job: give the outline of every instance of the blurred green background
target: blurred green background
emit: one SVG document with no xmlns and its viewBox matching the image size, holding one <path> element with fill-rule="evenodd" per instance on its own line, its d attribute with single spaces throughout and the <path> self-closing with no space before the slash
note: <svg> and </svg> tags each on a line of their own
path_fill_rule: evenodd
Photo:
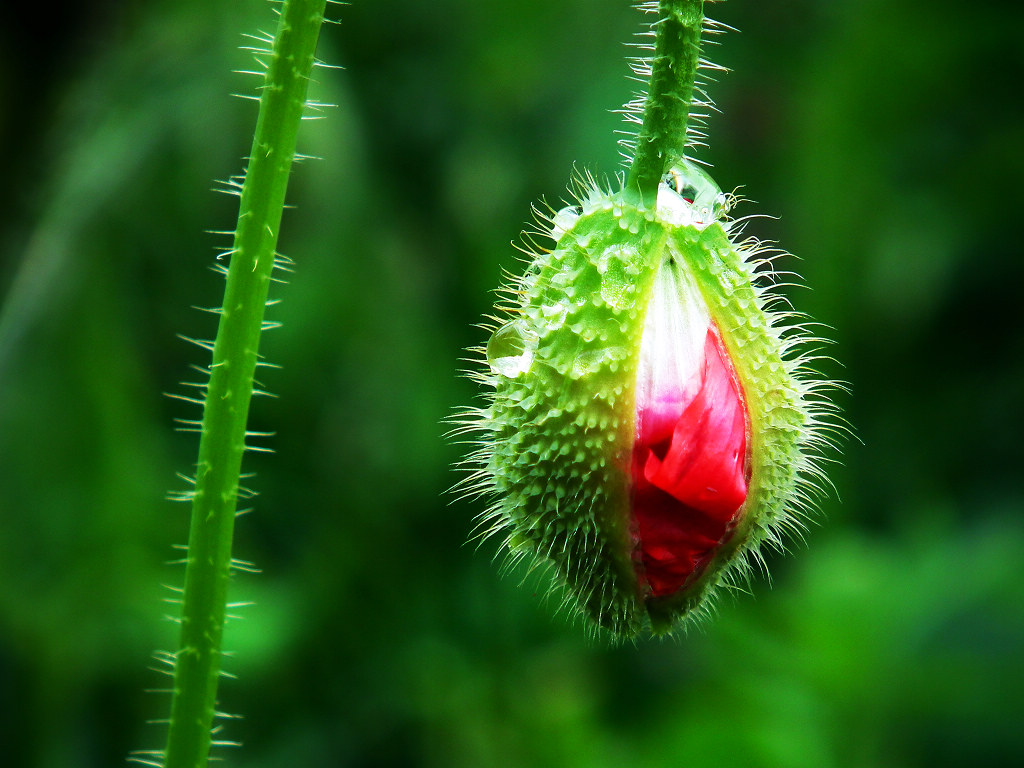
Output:
<svg viewBox="0 0 1024 768">
<path fill-rule="evenodd" d="M 627 3 L 589 0 L 353 0 L 321 38 L 321 57 L 346 69 L 321 72 L 315 96 L 339 106 L 303 129 L 299 148 L 322 158 L 295 171 L 280 249 L 298 264 L 270 317 L 284 324 L 265 338 L 270 398 L 255 402 L 252 428 L 275 431 L 274 454 L 248 458 L 258 496 L 239 526 L 235 553 L 264 571 L 236 579 L 233 598 L 256 602 L 229 631 L 231 679 L 222 686 L 222 708 L 245 715 L 224 732 L 245 746 L 223 754 L 228 765 L 260 766 L 1014 766 L 1024 764 L 1024 499 L 1021 491 L 1024 375 L 1020 211 L 1024 156 L 1020 3 L 889 0 L 732 0 L 709 11 L 737 28 L 711 56 L 733 70 L 710 88 L 723 114 L 711 118 L 709 160 L 721 185 L 756 201 L 738 212 L 778 215 L 751 223 L 750 231 L 792 250 L 808 287 L 791 295 L 836 340 L 826 372 L 851 383 L 840 404 L 859 437 L 831 473 L 839 492 L 789 558 L 771 557 L 772 579 L 723 604 L 717 619 L 678 641 L 612 648 L 594 643 L 543 599 L 543 585 L 496 573 L 493 544 L 465 544 L 480 504 L 445 497 L 460 449 L 444 441 L 442 418 L 476 396 L 458 359 L 485 334 L 473 325 L 489 310 L 501 268 L 518 269 L 513 242 L 538 198 L 558 204 L 574 166 L 607 175 L 618 171 L 615 110 L 630 96 L 624 47 L 643 20 Z M 167 699 L 148 656 L 175 643 L 164 586 L 181 584 L 174 545 L 186 540 L 187 508 L 163 500 L 194 461 L 195 437 L 173 431 L 173 418 L 195 418 L 196 409 L 168 397 L 206 355 L 175 336 L 210 337 L 214 318 L 190 307 L 217 305 L 223 282 L 208 269 L 222 240 L 203 231 L 232 228 L 236 200 L 207 190 L 243 167 L 256 107 L 228 94 L 252 91 L 240 34 L 274 25 L 265 2 L 152 1 L 17 9 L 0 30 L 0 128 L 4 149 L 0 226 L 0 764 L 36 768 L 118 766 L 130 750 L 160 746 Z"/>
</svg>

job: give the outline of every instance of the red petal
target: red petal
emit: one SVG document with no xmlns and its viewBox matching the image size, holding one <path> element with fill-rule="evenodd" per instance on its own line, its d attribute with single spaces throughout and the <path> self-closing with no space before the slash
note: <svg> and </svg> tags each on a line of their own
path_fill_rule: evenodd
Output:
<svg viewBox="0 0 1024 768">
<path fill-rule="evenodd" d="M 686 408 L 685 394 L 681 388 L 673 388 L 672 390 L 654 393 L 654 401 L 645 404 L 642 413 L 642 429 L 644 441 L 650 444 L 655 444 L 671 440 L 676 425 Z"/>
<path fill-rule="evenodd" d="M 672 595 L 703 570 L 728 535 L 747 494 L 745 405 L 730 362 L 714 329 L 708 329 L 704 350 L 705 359 L 701 387 L 675 420 L 670 434 L 664 425 L 664 417 L 671 409 L 657 408 L 653 414 L 645 410 L 638 414 L 639 432 L 633 451 L 633 514 L 639 540 L 639 552 L 645 578 L 653 596 Z"/>
</svg>

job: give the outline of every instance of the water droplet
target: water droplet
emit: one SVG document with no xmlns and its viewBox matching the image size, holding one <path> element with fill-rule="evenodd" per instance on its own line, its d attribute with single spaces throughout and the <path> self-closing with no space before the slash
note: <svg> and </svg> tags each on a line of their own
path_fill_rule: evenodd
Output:
<svg viewBox="0 0 1024 768">
<path fill-rule="evenodd" d="M 599 370 L 604 366 L 615 365 L 614 360 L 623 350 L 616 347 L 610 348 L 598 347 L 600 348 L 583 350 L 577 353 L 573 360 L 569 374 L 572 379 L 580 379 Z"/>
<path fill-rule="evenodd" d="M 692 162 L 684 159 L 675 163 L 664 176 L 659 190 L 658 211 L 673 224 L 702 228 L 722 218 L 729 210 L 728 198 L 704 169 Z"/>
<path fill-rule="evenodd" d="M 567 206 L 556 212 L 551 221 L 552 225 L 551 232 L 552 239 L 558 242 L 564 234 L 574 226 L 580 215 L 581 209 L 577 206 Z"/>
<path fill-rule="evenodd" d="M 519 320 L 506 323 L 494 331 L 486 346 L 486 356 L 488 364 L 494 373 L 510 378 L 515 378 L 528 371 L 532 365 L 537 339 L 536 335 Z"/>
<path fill-rule="evenodd" d="M 543 323 L 550 330 L 555 330 L 564 324 L 568 311 L 568 305 L 565 301 L 560 301 L 555 303 L 542 305 L 540 309 Z"/>
</svg>

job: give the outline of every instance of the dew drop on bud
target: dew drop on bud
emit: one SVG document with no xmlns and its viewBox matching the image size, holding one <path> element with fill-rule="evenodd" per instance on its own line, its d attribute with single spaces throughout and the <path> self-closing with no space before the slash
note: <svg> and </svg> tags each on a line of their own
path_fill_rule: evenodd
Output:
<svg viewBox="0 0 1024 768">
<path fill-rule="evenodd" d="M 564 301 L 559 301 L 553 303 L 542 305 L 540 309 L 543 324 L 548 328 L 552 330 L 557 330 L 564 323 L 568 313 L 568 304 Z"/>
<path fill-rule="evenodd" d="M 702 228 L 722 218 L 729 210 L 728 198 L 705 170 L 694 163 L 684 159 L 675 163 L 662 179 L 662 188 L 659 192 L 658 205 L 660 212 L 667 213 L 674 224 L 688 225 Z"/>
<path fill-rule="evenodd" d="M 529 370 L 533 362 L 536 336 L 519 321 L 511 321 L 497 328 L 490 337 L 486 346 L 486 357 L 489 366 L 494 373 L 509 378 L 515 378 Z"/>
<path fill-rule="evenodd" d="M 552 227 L 551 232 L 551 238 L 557 242 L 561 239 L 562 235 L 573 227 L 580 215 L 580 208 L 577 206 L 567 206 L 555 213 L 551 220 Z"/>
</svg>

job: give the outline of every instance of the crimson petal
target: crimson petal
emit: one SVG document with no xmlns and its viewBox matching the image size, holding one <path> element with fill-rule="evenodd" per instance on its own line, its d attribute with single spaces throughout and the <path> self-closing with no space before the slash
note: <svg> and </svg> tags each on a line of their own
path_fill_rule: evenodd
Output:
<svg viewBox="0 0 1024 768">
<path fill-rule="evenodd" d="M 639 553 L 645 578 L 655 598 L 674 593 L 703 571 L 719 546 L 728 539 L 733 523 L 747 496 L 746 441 L 747 428 L 744 402 L 733 369 L 714 328 L 707 330 L 701 386 L 692 401 L 684 407 L 669 436 L 660 422 L 653 432 L 645 428 L 644 412 L 639 414 L 639 431 L 633 451 L 633 514 L 639 541 Z"/>
</svg>

